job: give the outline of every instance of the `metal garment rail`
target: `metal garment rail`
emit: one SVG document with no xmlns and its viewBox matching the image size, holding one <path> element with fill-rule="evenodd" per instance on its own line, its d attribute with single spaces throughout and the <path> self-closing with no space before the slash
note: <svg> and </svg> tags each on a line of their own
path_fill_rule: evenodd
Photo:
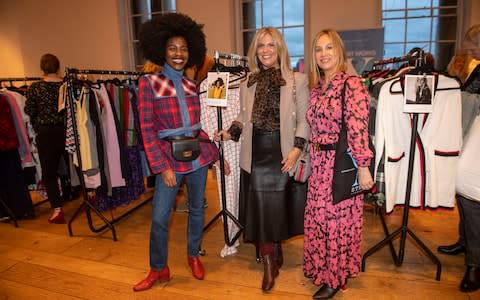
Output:
<svg viewBox="0 0 480 300">
<path fill-rule="evenodd" d="M 9 82 L 11 86 L 12 85 L 15 80 L 16 82 L 21 81 L 25 82 L 28 81 L 38 81 L 42 80 L 42 77 L 8 77 L 4 78 L 0 78 L 0 82 Z"/>
<path fill-rule="evenodd" d="M 441 263 L 437 257 L 433 253 L 414 233 L 411 229 L 408 228 L 408 222 L 410 205 L 412 178 L 415 156 L 415 150 L 417 135 L 418 113 L 412 113 L 412 127 L 408 166 L 408 170 L 406 186 L 405 201 L 401 226 L 396 230 L 390 234 L 387 227 L 382 213 L 379 214 L 386 237 L 381 241 L 372 247 L 363 254 L 361 268 L 363 273 L 365 271 L 366 259 L 371 255 L 380 249 L 388 243 L 392 256 L 394 262 L 396 266 L 401 266 L 404 260 L 405 248 L 407 234 L 409 234 L 413 239 L 425 252 L 432 261 L 437 265 L 436 280 L 439 281 L 441 274 Z M 392 240 L 400 234 L 400 248 L 397 256 L 392 242 Z M 416 56 L 416 67 L 419 71 L 423 64 L 423 50 L 417 58 Z M 412 57 L 408 55 L 403 57 L 404 61 L 412 60 Z M 389 60 L 385 60 L 384 64 L 393 63 Z M 393 62 L 402 62 L 399 59 Z"/>
<path fill-rule="evenodd" d="M 229 246 L 233 246 L 236 241 L 240 236 L 242 232 L 244 227 L 240 223 L 236 217 L 227 209 L 226 197 L 225 176 L 224 151 L 223 146 L 223 139 L 219 142 L 220 164 L 220 168 L 221 192 L 221 196 L 222 208 L 204 228 L 204 231 L 207 231 L 216 221 L 222 215 L 223 221 L 224 239 L 225 243 Z M 225 53 L 215 51 L 215 62 L 217 66 L 220 59 L 228 59 L 230 60 L 247 62 L 249 58 L 235 54 Z M 238 226 L 239 230 L 233 237 L 230 237 L 228 226 L 228 217 Z M 218 131 L 222 130 L 222 107 L 217 106 L 217 121 Z M 200 254 L 204 254 L 204 250 L 200 250 Z"/>
<path fill-rule="evenodd" d="M 90 231 L 97 233 L 101 232 L 108 228 L 112 231 L 112 235 L 113 241 L 117 241 L 117 237 L 115 228 L 113 225 L 152 199 L 152 196 L 146 199 L 121 215 L 111 220 L 109 220 L 89 201 L 84 179 L 81 173 L 79 177 L 81 185 L 83 200 L 81 205 L 76 210 L 71 218 L 68 222 L 68 227 L 69 235 L 73 237 L 72 223 L 82 209 L 85 209 L 87 219 Z M 76 152 L 78 159 L 78 166 L 79 170 L 82 170 L 82 161 L 79 148 L 79 140 L 76 122 L 75 120 L 74 101 L 73 103 L 74 95 L 73 79 L 74 81 L 79 74 L 109 75 L 139 76 L 143 73 L 127 71 L 101 70 L 82 70 L 71 68 L 65 68 L 65 77 L 67 81 L 67 100 L 69 103 L 70 111 L 73 121 L 73 125 L 74 139 L 76 147 Z M 92 222 L 91 210 L 106 224 L 97 228 L 96 228 Z"/>
<path fill-rule="evenodd" d="M 235 61 L 239 61 L 248 62 L 248 57 L 239 55 L 238 54 L 228 53 L 216 51 L 214 53 L 214 57 L 217 63 L 219 59 L 227 59 Z"/>
</svg>

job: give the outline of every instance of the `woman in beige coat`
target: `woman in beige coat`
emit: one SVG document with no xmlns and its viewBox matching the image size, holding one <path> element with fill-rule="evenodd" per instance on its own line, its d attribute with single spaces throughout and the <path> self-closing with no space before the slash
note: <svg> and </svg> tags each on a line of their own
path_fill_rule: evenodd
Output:
<svg viewBox="0 0 480 300">
<path fill-rule="evenodd" d="M 259 29 L 252 42 L 248 54 L 251 73 L 247 81 L 240 86 L 240 113 L 227 132 L 223 130 L 216 134 L 216 141 L 222 136 L 224 140 L 241 140 L 240 163 L 241 170 L 240 181 L 240 221 L 244 228 L 245 240 L 259 245 L 264 265 L 264 274 L 262 289 L 268 292 L 274 285 L 274 281 L 283 262 L 281 242 L 295 235 L 303 234 L 303 211 L 306 199 L 306 186 L 294 182 L 292 178 L 295 166 L 309 135 L 309 129 L 305 116 L 308 103 L 307 79 L 305 75 L 291 70 L 289 57 L 285 42 L 278 30 L 270 27 Z"/>
</svg>

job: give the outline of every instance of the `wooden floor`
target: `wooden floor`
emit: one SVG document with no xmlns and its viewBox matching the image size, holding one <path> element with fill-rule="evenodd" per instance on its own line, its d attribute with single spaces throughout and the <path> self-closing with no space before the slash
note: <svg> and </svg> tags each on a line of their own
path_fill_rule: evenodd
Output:
<svg viewBox="0 0 480 300">
<path fill-rule="evenodd" d="M 0 299 L 156 299 L 310 299 L 317 288 L 303 275 L 302 266 L 303 238 L 299 237 L 288 241 L 284 246 L 285 262 L 273 290 L 266 295 L 260 289 L 263 272 L 262 264 L 256 264 L 254 246 L 242 243 L 236 256 L 222 258 L 218 255 L 223 245 L 223 227 L 220 219 L 205 235 L 203 244 L 206 254 L 202 259 L 206 269 L 206 279 L 200 282 L 192 277 L 186 261 L 186 213 L 174 213 L 171 224 L 169 250 L 169 263 L 172 279 L 167 285 L 156 285 L 150 290 L 137 293 L 132 292 L 132 285 L 144 277 L 148 268 L 149 233 L 151 206 L 150 202 L 115 225 L 119 241 L 113 243 L 110 229 L 99 234 L 91 232 L 87 224 L 85 214 L 81 213 L 73 223 L 73 237 L 69 237 L 66 225 L 48 224 L 47 219 L 50 212 L 48 203 L 36 206 L 36 220 L 20 220 L 17 229 L 10 223 L 0 223 Z M 441 281 L 435 280 L 436 267 L 410 237 L 406 242 L 404 263 L 396 268 L 387 246 L 367 258 L 366 271 L 348 282 L 348 290 L 339 292 L 335 299 L 480 299 L 480 292 L 466 294 L 459 291 L 458 286 L 464 272 L 464 255 L 454 256 L 437 255 L 442 264 Z M 434 252 L 439 244 L 453 242 L 457 237 L 457 211 L 429 211 L 410 210 L 409 228 Z M 366 207 L 364 217 L 363 252 L 383 239 L 384 235 L 379 218 L 370 207 Z M 219 211 L 216 184 L 213 178 L 209 177 L 207 189 L 208 207 L 206 211 L 206 221 L 211 220 Z M 400 208 L 385 218 L 391 231 L 400 227 L 402 209 Z M 69 218 L 80 204 L 80 199 L 65 204 L 66 214 Z M 114 216 L 121 215 L 120 208 Z M 395 243 L 398 250 L 398 238 Z M 107 213 L 108 219 L 113 216 Z M 98 219 L 95 224 L 101 225 Z"/>
</svg>

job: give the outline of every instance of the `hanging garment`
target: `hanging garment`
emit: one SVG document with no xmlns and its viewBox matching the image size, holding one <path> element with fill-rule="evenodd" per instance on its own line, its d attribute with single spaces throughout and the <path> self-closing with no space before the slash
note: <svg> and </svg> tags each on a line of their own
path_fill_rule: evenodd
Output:
<svg viewBox="0 0 480 300">
<path fill-rule="evenodd" d="M 120 160 L 120 150 L 115 122 L 113 115 L 112 108 L 105 86 L 102 84 L 99 89 L 92 89 L 96 96 L 97 102 L 99 106 L 101 124 L 103 141 L 105 146 L 104 153 L 103 152 L 105 165 L 104 169 L 108 186 L 113 187 L 125 186 L 125 180 L 122 175 Z"/>
<path fill-rule="evenodd" d="M 226 209 L 238 220 L 239 200 L 240 168 L 239 161 L 241 141 L 236 142 L 232 140 L 223 142 L 223 150 L 224 158 L 228 163 L 231 170 L 231 174 L 225 177 Z M 212 141 L 214 134 L 218 129 L 218 114 L 216 106 L 207 105 L 207 92 L 208 84 L 206 79 L 200 84 L 201 125 L 204 130 L 208 135 Z M 222 128 L 227 129 L 232 123 L 240 112 L 240 88 L 229 89 L 228 93 L 227 106 L 221 108 L 222 118 Z M 220 203 L 220 207 L 222 207 L 221 182 L 221 176 L 220 167 L 216 168 L 217 185 Z M 230 219 L 228 219 L 228 227 L 229 237 L 232 238 L 239 230 L 235 223 Z M 239 76 L 231 76 L 231 81 Z"/>
<path fill-rule="evenodd" d="M 471 129 L 466 137 L 462 152 L 458 165 L 456 180 L 456 191 L 463 196 L 475 201 L 480 202 L 480 159 L 478 159 L 478 151 L 480 148 L 480 115 L 474 119 Z"/>
<path fill-rule="evenodd" d="M 5 95 L 0 94 L 0 183 L 0 199 L 13 213 L 16 217 L 33 216 L 34 214 L 32 202 L 24 179 L 20 157 L 18 150 L 19 145 L 11 108 Z M 8 216 L 7 212 L 1 204 L 0 207 L 0 216 Z"/>
<path fill-rule="evenodd" d="M 117 103 L 121 103 L 113 97 L 130 97 L 127 99 L 123 98 L 122 103 L 129 103 L 128 115 L 132 116 L 128 126 L 132 126 L 127 137 L 135 136 L 131 141 L 137 142 L 127 147 L 124 139 L 126 135 L 117 135 L 117 140 L 119 145 L 120 163 L 117 168 L 128 170 L 128 178 L 125 178 L 125 186 L 112 187 L 110 192 L 107 185 L 103 184 L 97 188 L 96 199 L 96 208 L 100 211 L 112 210 L 119 206 L 126 205 L 137 199 L 145 192 L 145 187 L 140 152 L 141 146 L 138 142 L 137 133 L 140 132 L 138 116 L 138 111 L 136 99 L 136 88 L 132 86 L 124 89 L 129 93 L 123 92 L 119 93 L 118 89 L 112 85 L 107 89 L 107 94 L 110 104 Z M 115 117 L 118 111 L 116 107 L 112 107 L 111 111 L 113 115 L 114 127 L 117 128 L 116 132 L 118 133 L 118 129 L 122 127 L 119 122 L 120 118 Z M 125 118 L 126 114 L 123 110 L 122 114 Z M 101 97 L 105 97 L 104 92 Z M 124 159 L 123 152 L 126 156 Z M 130 117 L 122 119 L 130 119 Z"/>
<path fill-rule="evenodd" d="M 0 93 L 0 94 L 7 102 L 9 104 L 13 120 L 15 126 L 16 134 L 18 138 L 19 145 L 18 149 L 22 163 L 22 165 L 28 166 L 32 165 L 33 159 L 31 153 L 30 141 L 29 141 L 25 124 L 24 119 L 17 102 L 14 97 L 11 93 Z"/>
<path fill-rule="evenodd" d="M 455 79 L 441 75 L 437 77 L 438 82 L 434 90 L 433 112 L 429 114 L 418 114 L 418 135 L 416 143 L 415 160 L 412 179 L 410 206 L 415 207 L 454 207 L 455 191 L 455 172 L 462 141 L 461 118 L 461 100 L 459 84 Z M 377 169 L 383 154 L 385 158 L 385 181 L 386 211 L 391 212 L 396 204 L 404 204 L 410 151 L 411 127 L 411 115 L 403 112 L 404 98 L 399 80 L 392 80 L 384 83 L 379 94 L 376 119 L 375 140 L 376 156 L 375 169 Z"/>
<path fill-rule="evenodd" d="M 80 141 L 79 145 L 81 158 L 82 158 L 82 171 L 93 169 L 98 169 L 98 154 L 95 148 L 97 138 L 95 134 L 95 129 L 93 124 L 89 116 L 89 104 L 90 90 L 86 88 L 82 88 L 81 94 L 79 99 L 75 99 L 75 103 L 77 108 L 76 114 L 77 128 L 78 134 Z M 73 162 L 78 165 L 77 159 Z M 76 156 L 74 154 L 74 159 Z"/>
</svg>

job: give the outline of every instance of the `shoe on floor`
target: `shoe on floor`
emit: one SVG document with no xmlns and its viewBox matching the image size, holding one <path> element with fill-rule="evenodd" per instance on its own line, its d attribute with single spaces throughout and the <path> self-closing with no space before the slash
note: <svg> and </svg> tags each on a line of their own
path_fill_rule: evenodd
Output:
<svg viewBox="0 0 480 300">
<path fill-rule="evenodd" d="M 203 280 L 204 279 L 205 271 L 203 265 L 200 260 L 198 256 L 194 256 L 196 257 L 188 257 L 187 262 L 188 260 L 188 265 L 190 266 L 192 273 L 193 277 L 199 280 Z"/>
<path fill-rule="evenodd" d="M 65 222 L 64 213 L 62 208 L 55 208 L 53 213 L 48 220 L 50 223 L 59 224 L 65 224 Z"/>
<path fill-rule="evenodd" d="M 480 287 L 480 268 L 469 266 L 467 266 L 467 268 L 463 278 L 460 285 L 460 290 L 463 292 L 472 292 L 478 290 Z"/>
<path fill-rule="evenodd" d="M 238 245 L 228 246 L 229 245 L 224 245 L 224 246 L 220 253 L 220 257 L 225 258 L 227 256 L 233 255 L 237 253 L 238 251 L 237 246 L 238 248 Z"/>
<path fill-rule="evenodd" d="M 461 253 L 465 253 L 465 246 L 460 244 L 458 241 L 457 242 L 451 245 L 439 246 L 437 249 L 438 252 L 443 254 L 450 255 L 456 255 Z"/>
<path fill-rule="evenodd" d="M 313 298 L 314 300 L 325 299 L 332 299 L 338 291 L 339 289 L 338 287 L 334 289 L 334 288 L 329 287 L 327 284 L 323 284 L 319 289 L 313 296 Z"/>
<path fill-rule="evenodd" d="M 132 287 L 135 292 L 142 291 L 143 291 L 151 288 L 156 281 L 160 282 L 161 283 L 170 281 L 169 267 L 168 266 L 158 271 L 151 269 L 147 277 Z"/>
</svg>

